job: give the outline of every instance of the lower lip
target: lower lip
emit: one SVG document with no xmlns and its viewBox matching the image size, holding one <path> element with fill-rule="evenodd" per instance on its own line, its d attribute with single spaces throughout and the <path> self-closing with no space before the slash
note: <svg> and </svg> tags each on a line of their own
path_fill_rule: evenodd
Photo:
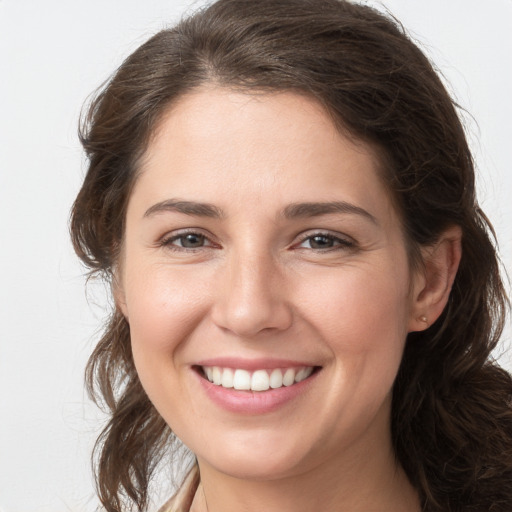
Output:
<svg viewBox="0 0 512 512">
<path fill-rule="evenodd" d="M 238 391 L 231 388 L 227 388 L 211 383 L 196 372 L 195 373 L 208 397 L 217 405 L 228 411 L 243 414 L 250 414 L 254 415 L 268 413 L 275 411 L 307 392 L 310 386 L 319 372 L 315 371 L 311 376 L 304 380 L 291 386 L 278 388 L 260 392 L 256 391 Z"/>
</svg>

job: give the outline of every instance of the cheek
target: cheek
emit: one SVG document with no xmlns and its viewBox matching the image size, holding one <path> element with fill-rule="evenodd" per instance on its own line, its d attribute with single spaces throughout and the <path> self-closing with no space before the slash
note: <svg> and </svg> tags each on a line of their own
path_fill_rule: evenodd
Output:
<svg viewBox="0 0 512 512">
<path fill-rule="evenodd" d="M 197 269 L 183 269 L 178 272 L 165 264 L 148 266 L 141 265 L 135 260 L 127 263 L 125 286 L 125 295 L 133 349 L 139 355 L 144 351 L 157 356 L 165 354 L 173 356 L 181 344 L 204 318 L 210 290 L 203 284 L 208 282 L 208 275 L 200 275 Z"/>
<path fill-rule="evenodd" d="M 308 299 L 302 302 L 302 308 L 306 315 L 327 338 L 331 340 L 335 348 L 357 351 L 365 351 L 380 346 L 384 342 L 396 342 L 401 346 L 406 338 L 409 312 L 408 287 L 407 276 L 389 272 L 383 273 L 377 268 L 373 273 L 364 268 L 354 269 L 342 269 L 336 273 L 332 272 L 323 278 L 315 278 L 315 286 L 310 286 L 297 293 Z"/>
<path fill-rule="evenodd" d="M 408 276 L 382 272 L 352 271 L 339 274 L 338 279 L 326 279 L 315 287 L 315 292 L 309 294 L 309 299 L 303 306 L 304 316 L 330 351 L 333 363 L 329 407 L 340 412 L 333 425 L 334 430 L 346 427 L 350 422 L 345 418 L 350 417 L 356 432 L 369 422 L 387 399 L 399 368 L 407 335 L 408 315 Z M 343 404 L 338 409 L 332 404 Z"/>
<path fill-rule="evenodd" d="M 187 404 L 193 404 L 188 390 L 183 383 L 183 373 L 186 369 L 183 363 L 182 351 L 192 335 L 199 327 L 205 318 L 209 294 L 209 290 L 200 284 L 208 276 L 198 279 L 198 270 L 184 269 L 177 272 L 166 265 L 140 266 L 133 260 L 127 262 L 125 286 L 125 293 L 130 330 L 131 344 L 135 366 L 142 385 L 152 402 L 160 413 L 168 422 L 176 417 L 187 417 Z"/>
<path fill-rule="evenodd" d="M 371 420 L 389 395 L 401 361 L 407 333 L 408 318 L 407 275 L 395 275 L 389 268 L 387 274 L 379 271 L 371 272 L 367 268 L 339 273 L 338 279 L 327 279 L 310 294 L 310 298 L 303 308 L 304 314 L 332 355 L 332 398 L 329 402 L 334 410 L 338 410 L 331 404 L 343 404 L 333 427 L 335 430 L 349 424 L 342 420 L 348 414 L 358 430 Z"/>
</svg>

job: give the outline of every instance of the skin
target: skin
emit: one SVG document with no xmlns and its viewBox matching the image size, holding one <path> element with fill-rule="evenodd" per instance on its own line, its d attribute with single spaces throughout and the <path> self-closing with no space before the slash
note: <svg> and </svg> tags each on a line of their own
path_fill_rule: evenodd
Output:
<svg viewBox="0 0 512 512">
<path fill-rule="evenodd" d="M 456 229 L 447 232 L 437 245 L 424 251 L 425 269 L 414 273 L 410 269 L 400 219 L 378 174 L 378 159 L 371 148 L 342 136 L 322 108 L 311 99 L 292 93 L 248 95 L 210 86 L 182 97 L 164 116 L 149 145 L 128 205 L 125 236 L 118 276 L 117 302 L 130 324 L 134 360 L 143 386 L 151 400 L 175 433 L 198 457 L 202 483 L 192 507 L 196 511 L 326 511 L 419 510 L 418 499 L 393 454 L 390 432 L 391 389 L 400 363 L 407 333 L 425 328 L 439 316 L 446 302 L 460 255 L 460 235 Z M 279 358 L 299 360 L 321 368 L 304 393 L 270 413 L 243 416 L 215 405 L 202 389 L 194 365 L 203 359 L 234 356 L 244 358 Z M 350 211 L 287 218 L 283 213 L 291 204 L 342 201 L 352 206 Z M 161 207 L 166 200 L 210 204 L 223 214 L 218 218 Z M 198 248 L 184 248 L 184 229 L 201 235 Z"/>
</svg>

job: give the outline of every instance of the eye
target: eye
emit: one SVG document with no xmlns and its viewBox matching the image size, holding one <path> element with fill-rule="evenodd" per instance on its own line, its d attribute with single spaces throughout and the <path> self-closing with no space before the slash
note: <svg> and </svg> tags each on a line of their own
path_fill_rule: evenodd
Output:
<svg viewBox="0 0 512 512">
<path fill-rule="evenodd" d="M 304 237 L 297 247 L 301 248 L 319 250 L 330 250 L 340 248 L 349 248 L 354 246 L 353 242 L 343 238 L 326 233 L 317 233 Z"/>
<path fill-rule="evenodd" d="M 209 247 L 214 245 L 204 234 L 196 232 L 183 232 L 178 234 L 172 235 L 165 238 L 161 241 L 161 245 L 176 250 L 199 249 L 205 247 Z"/>
<path fill-rule="evenodd" d="M 173 242 L 177 245 L 184 248 L 194 248 L 203 247 L 205 244 L 205 239 L 204 235 L 193 233 L 187 233 L 189 234 L 182 235 L 174 239 Z"/>
</svg>

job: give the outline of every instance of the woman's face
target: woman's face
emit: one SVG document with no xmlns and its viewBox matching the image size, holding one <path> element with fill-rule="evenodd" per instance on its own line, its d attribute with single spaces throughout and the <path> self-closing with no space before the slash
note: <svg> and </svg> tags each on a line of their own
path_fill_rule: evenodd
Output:
<svg viewBox="0 0 512 512">
<path fill-rule="evenodd" d="M 172 429 L 197 456 L 200 464 L 231 475 L 260 479 L 285 477 L 344 460 L 358 461 L 390 455 L 390 395 L 414 313 L 410 290 L 415 278 L 410 273 L 400 222 L 377 172 L 377 159 L 368 146 L 352 142 L 337 131 L 327 114 L 314 101 L 292 93 L 247 95 L 213 87 L 186 95 L 167 113 L 151 141 L 128 206 L 117 302 L 129 321 L 135 364 L 146 393 Z"/>
</svg>

